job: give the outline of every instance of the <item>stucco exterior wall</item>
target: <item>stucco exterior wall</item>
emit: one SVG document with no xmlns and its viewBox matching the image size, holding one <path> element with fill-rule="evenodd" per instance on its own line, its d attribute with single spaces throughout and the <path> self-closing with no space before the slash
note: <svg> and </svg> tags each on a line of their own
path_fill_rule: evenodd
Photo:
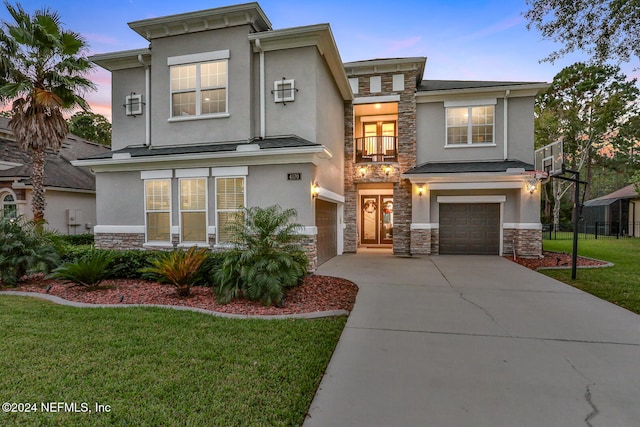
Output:
<svg viewBox="0 0 640 427">
<path fill-rule="evenodd" d="M 127 97 L 132 93 L 143 94 L 143 102 L 149 102 L 148 96 L 145 92 L 145 71 L 143 67 L 121 70 L 112 72 L 112 150 L 118 150 L 131 145 L 141 145 L 145 143 L 146 113 L 143 108 L 143 114 L 135 117 L 131 116 L 127 116 L 124 105 Z"/>
<path fill-rule="evenodd" d="M 96 174 L 96 186 L 99 196 L 97 199 L 97 225 L 121 225 L 128 226 L 135 225 L 144 226 L 144 184 L 140 177 L 140 171 L 133 171 L 131 172 L 104 172 Z"/>
<path fill-rule="evenodd" d="M 530 164 L 534 164 L 534 97 L 524 97 L 520 98 L 509 98 L 508 102 L 509 108 L 508 154 L 510 159 L 516 159 Z"/>
<path fill-rule="evenodd" d="M 89 193 L 58 191 L 50 189 L 46 191 L 46 197 L 47 205 L 45 209 L 45 217 L 48 228 L 56 230 L 62 234 L 84 234 L 93 232 L 93 227 L 96 222 L 96 199 L 95 194 Z M 79 225 L 75 226 L 68 225 L 67 211 L 70 209 L 77 210 Z M 31 192 L 28 192 L 28 204 L 30 207 Z"/>
<path fill-rule="evenodd" d="M 252 127 L 251 81 L 251 61 L 253 56 L 247 36 L 251 31 L 248 25 L 215 30 L 215 32 L 205 32 L 155 39 L 152 42 L 151 91 L 152 103 L 152 145 L 156 146 L 211 142 L 239 141 L 246 140 L 254 135 Z M 166 62 L 169 57 L 225 50 L 229 49 L 228 72 L 228 108 L 229 117 L 215 118 L 203 118 L 192 120 L 170 122 L 170 69 Z"/>
</svg>

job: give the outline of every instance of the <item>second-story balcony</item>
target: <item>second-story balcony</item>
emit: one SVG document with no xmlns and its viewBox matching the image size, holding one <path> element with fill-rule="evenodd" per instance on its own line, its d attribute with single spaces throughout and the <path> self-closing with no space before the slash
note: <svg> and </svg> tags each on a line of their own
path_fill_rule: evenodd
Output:
<svg viewBox="0 0 640 427">
<path fill-rule="evenodd" d="M 398 136 L 368 136 L 366 137 L 355 138 L 356 163 L 387 162 L 396 162 L 397 158 L 398 146 L 397 147 Z"/>
</svg>

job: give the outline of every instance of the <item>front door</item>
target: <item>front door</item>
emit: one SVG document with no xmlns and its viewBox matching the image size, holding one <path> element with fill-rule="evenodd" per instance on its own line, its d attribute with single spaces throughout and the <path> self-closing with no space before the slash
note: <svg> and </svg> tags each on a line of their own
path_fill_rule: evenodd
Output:
<svg viewBox="0 0 640 427">
<path fill-rule="evenodd" d="M 392 244 L 393 240 L 393 196 L 375 195 L 370 196 L 361 196 L 361 244 L 366 245 Z"/>
</svg>

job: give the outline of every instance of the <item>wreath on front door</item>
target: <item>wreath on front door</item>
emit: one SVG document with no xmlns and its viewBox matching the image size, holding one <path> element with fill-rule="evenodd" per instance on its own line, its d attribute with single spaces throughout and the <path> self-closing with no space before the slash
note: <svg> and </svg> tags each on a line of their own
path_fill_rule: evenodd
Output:
<svg viewBox="0 0 640 427">
<path fill-rule="evenodd" d="M 363 210 L 367 213 L 373 213 L 376 211 L 377 207 L 375 201 L 371 200 L 365 202 L 364 208 Z"/>
</svg>

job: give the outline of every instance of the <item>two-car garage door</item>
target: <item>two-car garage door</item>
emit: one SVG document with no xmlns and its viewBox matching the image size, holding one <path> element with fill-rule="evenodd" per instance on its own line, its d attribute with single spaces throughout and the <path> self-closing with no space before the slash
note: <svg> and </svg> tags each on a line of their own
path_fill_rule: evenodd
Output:
<svg viewBox="0 0 640 427">
<path fill-rule="evenodd" d="M 499 255 L 500 247 L 500 203 L 440 203 L 439 208 L 439 254 L 496 255 Z"/>
</svg>

